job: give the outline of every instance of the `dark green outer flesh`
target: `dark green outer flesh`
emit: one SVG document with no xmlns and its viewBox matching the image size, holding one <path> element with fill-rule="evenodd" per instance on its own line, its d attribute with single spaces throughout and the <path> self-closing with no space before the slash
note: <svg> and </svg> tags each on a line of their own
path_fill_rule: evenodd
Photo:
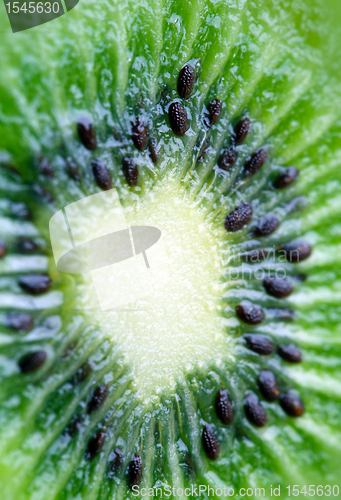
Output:
<svg viewBox="0 0 341 500">
<path fill-rule="evenodd" d="M 6 500 L 103 499 L 133 498 L 126 472 L 133 453 L 142 451 L 143 469 L 142 487 L 182 487 L 201 484 L 217 487 L 264 487 L 269 498 L 270 485 L 309 484 L 338 484 L 341 442 L 340 337 L 340 275 L 341 251 L 340 212 L 341 115 L 337 47 L 339 39 L 327 6 L 321 12 L 301 2 L 230 2 L 124 2 L 83 2 L 64 18 L 30 32 L 13 35 L 4 21 L 0 23 L 3 48 L 0 82 L 0 158 L 2 165 L 0 181 L 0 235 L 8 244 L 8 254 L 0 263 L 0 309 L 2 323 L 0 337 L 0 491 Z M 147 407 L 135 395 L 131 368 L 88 313 L 74 311 L 74 279 L 57 272 L 49 250 L 48 220 L 55 211 L 77 199 L 98 192 L 89 163 L 95 156 L 105 160 L 116 188 L 127 205 L 144 196 L 171 173 L 186 198 L 203 211 L 218 233 L 228 212 L 244 199 L 252 202 L 255 220 L 271 211 L 279 214 L 282 224 L 275 234 L 260 241 L 251 237 L 247 229 L 221 237 L 221 254 L 227 274 L 234 254 L 250 249 L 283 243 L 302 235 L 314 245 L 313 257 L 296 267 L 288 265 L 288 274 L 307 273 L 310 278 L 299 285 L 286 304 L 298 313 L 291 324 L 268 317 L 257 328 L 230 321 L 226 332 L 234 341 L 234 362 L 227 361 L 219 368 L 205 366 L 179 380 L 176 391 L 160 395 Z M 280 378 L 283 389 L 295 388 L 305 402 L 306 412 L 300 419 L 290 419 L 277 404 L 262 402 L 268 413 L 268 426 L 259 430 L 246 420 L 242 404 L 246 391 L 260 392 L 255 381 L 261 368 L 270 367 Z M 191 98 L 185 105 L 191 112 L 190 131 L 182 138 L 176 138 L 170 128 L 165 106 L 176 96 L 177 73 L 187 61 L 199 61 L 200 73 Z M 269 335 L 276 344 L 293 340 L 304 352 L 304 364 L 294 366 L 283 363 L 275 353 L 269 360 L 249 351 L 241 341 L 242 334 L 250 331 Z M 267 311 L 284 303 L 264 295 L 259 284 L 247 279 L 226 287 L 221 314 L 228 320 L 235 319 L 235 305 L 244 299 L 257 301 Z M 216 162 L 221 149 L 229 143 L 230 128 L 246 111 L 252 119 L 252 131 L 241 151 L 235 170 L 227 174 L 217 171 Z M 162 151 L 155 167 L 134 147 L 128 131 L 131 118 L 140 110 L 139 100 L 149 119 L 152 132 Z M 111 374 L 109 398 L 99 412 L 87 418 L 80 432 L 72 438 L 64 430 L 85 405 L 92 390 Z M 222 117 L 211 131 L 211 148 L 198 166 L 193 160 L 205 131 L 201 120 L 204 105 L 216 97 L 224 102 Z M 30 272 L 49 272 L 54 281 L 50 292 L 30 302 L 17 285 L 18 276 Z M 266 144 L 270 159 L 258 175 L 236 189 L 234 183 L 248 155 Z M 232 426 L 222 426 L 214 410 L 214 397 L 220 386 L 228 387 L 236 406 L 236 420 Z M 75 133 L 77 116 L 85 111 L 93 117 L 99 144 L 95 154 L 86 150 Z M 46 348 L 49 358 L 40 371 L 29 376 L 19 373 L 18 362 L 23 354 L 34 348 Z M 13 309 L 32 312 L 36 324 L 29 333 L 13 332 L 4 326 L 4 314 Z M 215 463 L 205 456 L 200 439 L 204 422 L 211 423 L 220 441 L 221 455 Z M 270 181 L 281 166 L 295 165 L 301 172 L 298 182 L 287 190 L 274 192 Z M 140 192 L 128 187 L 121 172 L 122 154 L 132 155 L 140 166 Z M 102 425 L 108 429 L 103 451 L 91 462 L 85 456 L 88 440 Z M 44 249 L 24 258 L 16 248 L 18 236 L 35 237 Z M 12 201 L 26 202 L 34 214 L 33 222 L 20 220 L 10 207 Z M 37 157 L 46 155 L 55 169 L 55 179 L 46 179 L 37 170 Z M 113 449 L 122 447 L 125 460 L 116 474 L 107 474 Z M 81 364 L 90 359 L 94 370 L 87 380 L 77 386 L 73 378 Z M 64 159 L 69 155 L 77 162 L 82 180 L 80 184 L 68 177 Z M 297 195 L 307 196 L 306 210 L 289 213 L 288 203 Z M 45 187 L 55 198 L 53 204 L 31 193 L 35 184 Z M 77 339 L 77 347 L 67 356 L 63 356 L 67 347 Z M 12 165 L 21 175 L 7 170 Z"/>
</svg>

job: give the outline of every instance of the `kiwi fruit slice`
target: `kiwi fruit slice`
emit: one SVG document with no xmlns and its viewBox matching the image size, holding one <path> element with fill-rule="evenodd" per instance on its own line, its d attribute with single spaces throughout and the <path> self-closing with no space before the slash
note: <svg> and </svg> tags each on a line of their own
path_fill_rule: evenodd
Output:
<svg viewBox="0 0 341 500">
<path fill-rule="evenodd" d="M 2 48 L 0 91 L 0 491 L 5 500 L 102 500 L 150 496 L 187 497 L 241 496 L 240 491 L 271 498 L 271 487 L 282 487 L 281 497 L 288 497 L 288 485 L 332 487 L 339 485 L 341 388 L 340 379 L 340 213 L 341 112 L 337 5 L 327 2 L 264 0 L 123 2 L 86 0 L 69 13 L 47 25 L 13 35 L 3 14 L 0 24 Z M 92 305 L 89 276 L 63 273 L 55 265 L 49 234 L 49 219 L 60 210 L 77 201 L 116 189 L 129 224 L 153 226 L 162 232 L 169 267 L 159 274 L 160 286 L 149 296 L 137 298 L 129 307 L 102 311 Z M 84 213 L 82 223 L 97 214 Z"/>
</svg>

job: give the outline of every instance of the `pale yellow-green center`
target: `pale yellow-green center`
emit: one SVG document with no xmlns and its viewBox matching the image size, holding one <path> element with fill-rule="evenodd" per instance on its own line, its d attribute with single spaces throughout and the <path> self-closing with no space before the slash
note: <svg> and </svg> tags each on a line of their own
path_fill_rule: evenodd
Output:
<svg viewBox="0 0 341 500">
<path fill-rule="evenodd" d="M 112 286 L 114 296 L 123 300 L 120 307 L 94 313 L 95 317 L 111 340 L 120 347 L 132 369 L 135 388 L 143 398 L 172 390 L 178 380 L 183 380 L 186 373 L 221 363 L 231 355 L 229 337 L 224 328 L 221 312 L 222 282 L 222 271 L 217 236 L 198 209 L 188 201 L 177 183 L 162 181 L 134 207 L 124 211 L 128 225 L 152 226 L 161 230 L 162 236 L 158 243 L 146 253 L 151 269 L 146 268 L 142 254 L 121 264 L 122 272 L 122 291 L 119 278 Z M 151 270 L 155 272 L 152 290 L 143 284 Z M 130 285 L 133 302 L 125 303 L 129 290 Z M 135 293 L 141 297 L 134 301 Z M 127 275 L 129 287 L 127 292 Z"/>
</svg>

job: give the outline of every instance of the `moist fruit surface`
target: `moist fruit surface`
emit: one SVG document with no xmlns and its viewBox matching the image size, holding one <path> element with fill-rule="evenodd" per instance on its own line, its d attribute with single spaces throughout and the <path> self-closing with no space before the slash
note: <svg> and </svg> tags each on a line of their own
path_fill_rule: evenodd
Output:
<svg viewBox="0 0 341 500">
<path fill-rule="evenodd" d="M 171 489 L 171 497 L 186 497 L 184 489 L 212 488 L 201 495 L 210 499 L 230 487 L 238 499 L 242 488 L 264 488 L 264 498 L 271 498 L 270 486 L 281 486 L 285 498 L 287 485 L 338 485 L 341 442 L 340 428 L 341 398 L 340 362 L 341 166 L 340 33 L 336 16 L 331 15 L 332 3 L 296 1 L 249 0 L 137 2 L 83 1 L 67 15 L 42 27 L 13 35 L 3 18 L 0 23 L 3 50 L 0 89 L 0 489 L 5 500 L 101 500 L 135 498 L 136 486 L 159 498 Z M 49 232 L 50 217 L 72 203 L 115 189 L 129 227 L 155 227 L 162 233 L 162 259 L 153 291 L 135 297 L 133 289 L 119 289 L 134 260 L 124 260 L 121 279 L 111 293 L 129 298 L 124 306 L 101 311 L 90 274 L 68 274 L 56 268 Z M 100 227 L 102 216 L 95 211 L 79 214 L 78 227 Z M 152 249 L 135 257 L 154 270 Z M 144 289 L 138 273 L 133 286 Z"/>
</svg>

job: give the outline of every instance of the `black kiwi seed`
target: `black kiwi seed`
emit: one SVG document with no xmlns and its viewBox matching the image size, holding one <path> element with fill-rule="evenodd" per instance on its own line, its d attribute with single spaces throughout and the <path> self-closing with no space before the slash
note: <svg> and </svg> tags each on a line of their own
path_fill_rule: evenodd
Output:
<svg viewBox="0 0 341 500">
<path fill-rule="evenodd" d="M 225 221 L 224 226 L 227 231 L 234 232 L 239 230 L 243 228 L 247 224 L 251 221 L 253 213 L 252 206 L 247 202 L 242 202 L 241 204 L 229 213 L 226 217 Z"/>
<path fill-rule="evenodd" d="M 77 128 L 80 140 L 87 149 L 91 150 L 95 150 L 97 146 L 97 142 L 94 128 L 92 122 L 87 116 L 83 116 L 78 119 Z"/>
<path fill-rule="evenodd" d="M 254 425 L 258 427 L 262 427 L 266 425 L 267 419 L 267 415 L 265 410 L 259 402 L 258 398 L 255 394 L 251 393 L 244 401 L 244 408 L 246 416 L 250 422 Z"/>
<path fill-rule="evenodd" d="M 132 122 L 132 139 L 135 145 L 138 150 L 143 151 L 146 149 L 148 141 L 149 136 L 149 132 L 148 127 L 144 119 L 140 117 L 136 117 Z"/>
<path fill-rule="evenodd" d="M 179 465 L 184 465 L 185 467 L 184 466 L 185 477 L 191 480 L 194 480 L 195 478 L 195 465 L 191 456 L 189 452 L 186 452 L 185 455 L 183 462 L 184 463 Z"/>
<path fill-rule="evenodd" d="M 310 244 L 303 240 L 296 240 L 284 245 L 280 251 L 283 252 L 287 260 L 293 263 L 297 263 L 302 261 L 306 259 L 310 256 L 312 252 L 312 248 Z"/>
<path fill-rule="evenodd" d="M 19 284 L 22 289 L 26 292 L 32 295 L 39 295 L 47 292 L 50 288 L 52 284 L 50 277 L 46 274 L 29 274 L 31 275 L 26 275 L 19 278 Z"/>
<path fill-rule="evenodd" d="M 254 325 L 258 324 L 262 322 L 265 316 L 263 311 L 261 307 L 257 305 L 253 304 L 239 304 L 236 308 L 236 312 L 239 319 L 245 323 Z"/>
<path fill-rule="evenodd" d="M 215 402 L 215 406 L 216 414 L 223 424 L 227 425 L 231 424 L 234 418 L 234 406 L 232 401 L 227 390 L 226 389 L 222 389 L 217 392 Z"/>
<path fill-rule="evenodd" d="M 140 456 L 135 454 L 132 459 L 129 465 L 128 470 L 128 475 L 129 485 L 132 489 L 132 487 L 140 484 L 142 479 L 142 459 Z"/>
<path fill-rule="evenodd" d="M 190 96 L 193 90 L 195 79 L 195 69 L 191 65 L 187 64 L 181 69 L 178 78 L 177 87 L 178 93 L 181 98 L 188 99 Z"/>
<path fill-rule="evenodd" d="M 35 241 L 29 238 L 23 238 L 18 241 L 18 249 L 20 252 L 27 253 L 31 253 L 37 251 L 39 247 Z"/>
<path fill-rule="evenodd" d="M 285 206 L 285 207 L 287 214 L 290 214 L 295 212 L 300 211 L 306 208 L 307 203 L 307 199 L 305 195 L 301 195 L 294 198 L 288 202 Z"/>
<path fill-rule="evenodd" d="M 68 157 L 66 161 L 66 164 L 67 170 L 71 178 L 78 182 L 79 182 L 81 178 L 80 177 L 79 170 L 77 165 L 71 157 Z"/>
<path fill-rule="evenodd" d="M 246 117 L 242 119 L 236 124 L 236 125 L 234 129 L 234 137 L 233 137 L 235 145 L 241 145 L 245 140 L 251 128 L 251 123 L 250 118 Z"/>
<path fill-rule="evenodd" d="M 22 373 L 26 373 L 25 374 L 34 372 L 40 368 L 45 362 L 47 358 L 47 354 L 44 350 L 39 350 L 27 354 L 20 359 L 19 363 L 19 367 Z"/>
<path fill-rule="evenodd" d="M 286 392 L 288 393 L 282 393 L 280 396 L 280 404 L 282 408 L 289 416 L 293 417 L 297 417 L 301 416 L 304 412 L 304 405 L 302 401 L 298 396 L 291 392 Z"/>
<path fill-rule="evenodd" d="M 88 414 L 98 410 L 102 405 L 105 401 L 108 395 L 109 390 L 108 385 L 104 384 L 97 387 L 96 387 L 88 404 L 87 411 Z"/>
<path fill-rule="evenodd" d="M 4 257 L 6 255 L 7 251 L 7 245 L 5 241 L 1 239 L 0 240 L 0 259 Z"/>
<path fill-rule="evenodd" d="M 268 294 L 277 298 L 283 298 L 288 297 L 292 293 L 293 289 L 293 285 L 287 278 L 283 277 L 271 277 L 269 276 L 263 279 L 263 285 L 265 289 Z"/>
<path fill-rule="evenodd" d="M 149 141 L 148 146 L 148 155 L 150 158 L 153 164 L 156 164 L 158 160 L 157 148 L 156 141 L 152 139 L 152 140 Z"/>
<path fill-rule="evenodd" d="M 46 176 L 49 177 L 53 178 L 54 176 L 54 170 L 50 162 L 46 157 L 43 156 L 39 158 L 39 168 L 41 173 Z"/>
<path fill-rule="evenodd" d="M 261 168 L 265 163 L 267 159 L 267 153 L 265 149 L 260 149 L 253 153 L 252 155 L 247 161 L 244 168 L 244 172 L 246 177 L 250 177 L 256 174 Z"/>
<path fill-rule="evenodd" d="M 219 119 L 221 115 L 222 109 L 222 101 L 219 99 L 214 99 L 208 104 L 207 109 L 207 116 L 208 120 L 206 120 L 206 121 L 210 127 L 211 126 L 215 124 Z"/>
<path fill-rule="evenodd" d="M 33 327 L 33 320 L 32 316 L 26 313 L 20 312 L 11 312 L 6 314 L 5 321 L 6 326 L 11 329 L 17 331 L 28 331 L 32 329 Z"/>
<path fill-rule="evenodd" d="M 278 399 L 280 395 L 276 379 L 274 373 L 268 370 L 262 370 L 258 378 L 258 385 L 262 395 L 268 402 L 272 402 Z"/>
<path fill-rule="evenodd" d="M 185 108 L 183 106 L 180 102 L 173 102 L 169 107 L 169 115 L 170 125 L 174 133 L 179 136 L 183 136 L 189 128 L 188 120 Z"/>
<path fill-rule="evenodd" d="M 269 255 L 270 251 L 266 249 L 260 249 L 258 250 L 253 250 L 241 253 L 240 256 L 243 261 L 248 262 L 260 262 L 266 259 Z"/>
<path fill-rule="evenodd" d="M 279 189 L 283 189 L 289 186 L 296 181 L 299 175 L 299 172 L 296 167 L 288 167 L 285 171 L 276 178 L 274 182 L 274 187 Z"/>
<path fill-rule="evenodd" d="M 81 428 L 84 421 L 84 415 L 78 415 L 80 416 L 76 416 L 71 422 L 66 429 L 65 433 L 72 437 L 78 433 Z"/>
<path fill-rule="evenodd" d="M 92 161 L 92 169 L 95 180 L 100 189 L 105 190 L 110 190 L 112 187 L 112 181 L 109 170 L 108 169 L 106 165 L 103 161 L 99 159 L 96 159 Z"/>
<path fill-rule="evenodd" d="M 68 345 L 61 356 L 61 359 L 67 359 L 71 353 L 72 353 L 75 348 L 77 344 L 77 341 L 75 341 L 68 344 Z"/>
<path fill-rule="evenodd" d="M 269 338 L 264 335 L 260 334 L 248 334 L 244 336 L 244 337 L 246 341 L 247 345 L 248 348 L 253 351 L 259 354 L 264 355 L 268 355 L 272 354 L 274 349 L 273 345 L 269 339 Z"/>
<path fill-rule="evenodd" d="M 87 456 L 89 460 L 93 460 L 102 450 L 105 443 L 106 435 L 106 433 L 102 430 L 100 430 L 89 440 L 87 450 Z"/>
<path fill-rule="evenodd" d="M 269 235 L 273 233 L 278 227 L 280 223 L 280 221 L 278 217 L 274 214 L 267 214 L 267 215 L 261 218 L 258 223 L 256 227 L 254 232 L 257 237 L 264 237 Z"/>
<path fill-rule="evenodd" d="M 81 383 L 85 381 L 92 371 L 92 369 L 91 365 L 87 362 L 85 362 L 79 369 L 75 377 L 75 382 L 77 383 Z"/>
<path fill-rule="evenodd" d="M 285 345 L 280 345 L 278 348 L 278 353 L 282 359 L 288 362 L 293 363 L 298 363 L 302 361 L 302 354 L 298 347 L 292 343 L 291 344 Z"/>
<path fill-rule="evenodd" d="M 139 175 L 138 168 L 135 163 L 133 159 L 129 157 L 125 157 L 122 162 L 122 170 L 126 180 L 129 186 L 137 186 L 139 181 Z"/>
<path fill-rule="evenodd" d="M 303 282 L 307 280 L 308 278 L 308 274 L 304 273 L 298 273 L 294 275 L 295 278 L 301 282 Z"/>
<path fill-rule="evenodd" d="M 123 462 L 123 453 L 121 449 L 117 448 L 112 452 L 112 453 L 109 458 L 110 462 L 110 473 L 114 473 L 118 471 L 120 468 Z"/>
<path fill-rule="evenodd" d="M 199 163 L 203 161 L 206 155 L 208 149 L 210 145 L 210 139 L 207 137 L 206 137 L 203 142 L 200 149 L 197 160 L 197 163 Z"/>
<path fill-rule="evenodd" d="M 210 426 L 206 424 L 204 427 L 203 431 L 202 436 L 203 447 L 205 452 L 209 459 L 214 460 L 215 460 L 219 457 L 220 449 L 219 443 L 216 435 Z"/>
<path fill-rule="evenodd" d="M 223 151 L 218 161 L 218 167 L 222 169 L 228 171 L 234 164 L 238 156 L 238 154 L 237 150 L 232 147 L 230 147 L 230 148 Z"/>
</svg>

